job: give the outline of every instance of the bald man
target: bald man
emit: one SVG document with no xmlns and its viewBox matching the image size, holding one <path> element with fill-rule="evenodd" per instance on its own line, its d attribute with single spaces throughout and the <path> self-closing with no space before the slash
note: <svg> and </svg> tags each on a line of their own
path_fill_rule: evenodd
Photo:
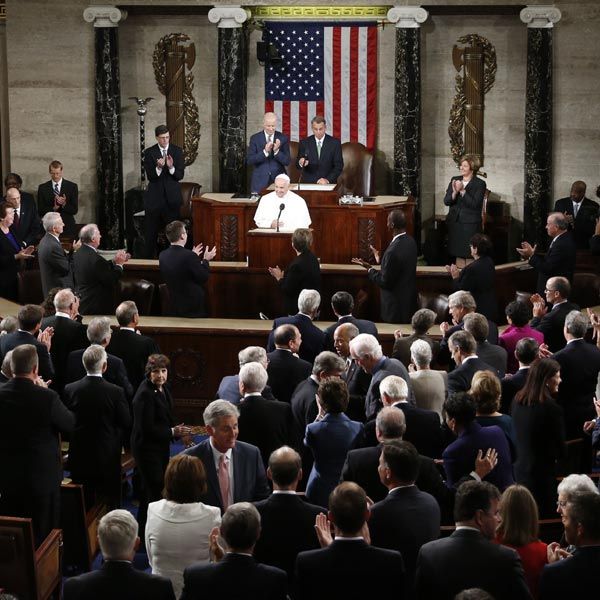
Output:
<svg viewBox="0 0 600 600">
<path fill-rule="evenodd" d="M 247 163 L 254 166 L 251 183 L 251 192 L 257 194 L 274 182 L 277 175 L 286 172 L 286 167 L 290 161 L 290 155 L 288 138 L 279 131 L 276 131 L 277 123 L 277 116 L 271 112 L 267 112 L 263 119 L 263 131 L 251 136 L 247 154 Z"/>
<path fill-rule="evenodd" d="M 17 236 L 23 243 L 25 247 L 32 245 L 37 245 L 43 233 L 40 219 L 38 215 L 34 200 L 30 195 L 23 197 L 19 189 L 15 186 L 7 188 L 5 198 L 6 202 L 12 206 L 15 210 L 14 222 L 10 230 L 14 230 Z"/>
<path fill-rule="evenodd" d="M 590 238 L 594 235 L 594 231 L 599 209 L 598 203 L 585 197 L 586 191 L 586 184 L 582 181 L 576 181 L 572 184 L 569 197 L 559 199 L 555 202 L 554 211 L 563 213 L 566 217 L 569 224 L 569 228 L 572 229 L 577 249 L 588 249 L 590 244 Z"/>
</svg>

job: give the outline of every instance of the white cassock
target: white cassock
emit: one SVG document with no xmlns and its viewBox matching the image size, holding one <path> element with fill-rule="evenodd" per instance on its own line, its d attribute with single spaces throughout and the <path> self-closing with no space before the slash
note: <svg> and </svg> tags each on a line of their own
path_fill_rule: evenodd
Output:
<svg viewBox="0 0 600 600">
<path fill-rule="evenodd" d="M 285 231 L 292 231 L 298 228 L 307 228 L 311 225 L 311 220 L 305 200 L 294 192 L 288 191 L 282 199 L 274 191 L 262 197 L 254 217 L 254 220 L 258 228 L 271 228 L 272 221 L 276 220 L 279 213 L 280 204 L 285 204 L 285 208 L 281 213 L 280 220 L 283 224 L 279 229 Z"/>
</svg>

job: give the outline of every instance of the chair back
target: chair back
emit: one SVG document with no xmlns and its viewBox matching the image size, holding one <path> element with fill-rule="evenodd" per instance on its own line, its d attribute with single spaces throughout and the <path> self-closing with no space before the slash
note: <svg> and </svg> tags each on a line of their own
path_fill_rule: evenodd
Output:
<svg viewBox="0 0 600 600">
<path fill-rule="evenodd" d="M 147 316 L 151 314 L 151 310 L 155 284 L 145 279 L 135 279 L 124 277 L 119 282 L 119 303 L 128 300 L 135 301 L 140 316 Z"/>
<path fill-rule="evenodd" d="M 582 308 L 597 306 L 600 302 L 600 276 L 594 273 L 586 272 L 576 272 L 573 277 L 571 293 L 569 299 L 573 302 L 577 304 Z"/>
<path fill-rule="evenodd" d="M 342 145 L 342 152 L 344 164 L 343 170 L 337 181 L 339 189 L 342 194 L 350 193 L 354 195 L 363 196 L 370 196 L 372 185 L 372 175 L 373 155 L 363 144 L 355 142 L 347 142 Z"/>
<path fill-rule="evenodd" d="M 448 296 L 444 294 L 439 294 L 432 292 L 418 292 L 417 303 L 419 309 L 427 308 L 435 312 L 436 316 L 435 323 L 439 324 L 448 319 L 448 307 L 449 303 Z"/>
<path fill-rule="evenodd" d="M 44 297 L 41 280 L 41 274 L 40 270 L 26 270 L 24 271 L 19 271 L 17 275 L 18 281 L 18 302 L 23 305 L 26 304 L 42 304 Z"/>
<path fill-rule="evenodd" d="M 164 316 L 168 316 L 172 314 L 170 306 L 170 297 L 168 288 L 167 284 L 163 283 L 159 285 L 159 294 L 161 310 L 161 314 Z"/>
<path fill-rule="evenodd" d="M 183 221 L 189 220 L 191 223 L 192 217 L 192 198 L 200 195 L 201 185 L 195 182 L 181 182 L 180 184 L 183 201 L 180 210 L 180 219 Z"/>
</svg>

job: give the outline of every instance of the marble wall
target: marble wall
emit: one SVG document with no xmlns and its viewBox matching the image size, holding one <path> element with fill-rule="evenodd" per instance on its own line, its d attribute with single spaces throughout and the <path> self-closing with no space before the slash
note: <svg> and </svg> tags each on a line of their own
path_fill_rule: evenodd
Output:
<svg viewBox="0 0 600 600">
<path fill-rule="evenodd" d="M 26 189 L 34 189 L 47 178 L 47 163 L 56 158 L 65 163 L 65 176 L 79 183 L 81 190 L 80 221 L 90 220 L 95 213 L 94 50 L 93 25 L 83 22 L 82 13 L 90 0 L 58 0 L 50 6 L 45 0 L 7 0 L 7 48 L 10 120 L 11 168 L 23 174 Z M 510 205 L 514 217 L 522 215 L 526 45 L 526 26 L 517 15 L 460 17 L 432 15 L 421 29 L 422 123 L 422 198 L 424 218 L 442 210 L 442 199 L 449 177 L 456 172 L 449 155 L 447 124 L 454 91 L 455 72 L 451 58 L 452 45 L 465 33 L 476 32 L 487 37 L 496 48 L 498 64 L 497 81 L 485 100 L 485 154 L 489 188 Z M 155 43 L 167 33 L 184 32 L 195 42 L 197 56 L 193 71 L 201 124 L 199 154 L 195 163 L 187 169 L 186 178 L 202 184 L 205 192 L 216 188 L 218 181 L 217 88 L 217 28 L 204 15 L 130 15 L 119 27 L 123 138 L 124 190 L 139 184 L 138 120 L 131 96 L 154 96 L 147 117 L 147 144 L 153 141 L 153 127 L 164 121 L 165 105 L 155 83 L 151 60 Z M 593 190 L 600 181 L 597 158 L 600 141 L 600 120 L 598 116 L 600 38 L 596 35 L 600 19 L 600 6 L 593 0 L 566 0 L 554 2 L 562 10 L 562 20 L 554 27 L 554 197 L 565 196 L 573 179 L 584 179 Z M 380 192 L 391 186 L 391 167 L 393 163 L 393 116 L 395 28 L 388 23 L 379 34 L 378 154 L 376 158 L 376 185 Z M 263 111 L 263 70 L 256 60 L 255 44 L 261 32 L 252 31 L 249 45 L 247 134 L 260 130 Z M 170 2 L 174 4 L 224 4 L 224 1 Z M 495 4 L 486 0 L 458 1 L 454 4 Z M 130 0 L 129 4 L 140 5 L 144 0 Z"/>
</svg>

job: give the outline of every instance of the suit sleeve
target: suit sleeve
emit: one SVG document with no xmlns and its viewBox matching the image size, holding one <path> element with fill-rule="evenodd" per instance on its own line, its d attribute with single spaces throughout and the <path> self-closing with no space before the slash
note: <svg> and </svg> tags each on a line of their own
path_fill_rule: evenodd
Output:
<svg viewBox="0 0 600 600">
<path fill-rule="evenodd" d="M 51 419 L 52 423 L 57 430 L 61 432 L 72 432 L 75 426 L 75 415 L 69 410 L 66 407 L 57 395 L 54 395 L 51 407 Z"/>
<path fill-rule="evenodd" d="M 54 271 L 61 276 L 68 275 L 72 269 L 72 265 L 70 260 L 68 256 L 63 252 L 61 247 L 56 244 L 52 244 L 51 249 L 50 255 L 50 259 Z"/>
<path fill-rule="evenodd" d="M 122 390 L 118 390 L 115 399 L 115 425 L 120 428 L 125 430 L 130 427 L 131 423 L 131 418 L 129 410 L 128 404 L 125 397 L 125 392 Z"/>
<path fill-rule="evenodd" d="M 306 139 L 304 139 L 299 142 L 297 157 L 296 160 L 296 165 L 297 169 L 301 169 L 302 168 L 299 163 L 300 158 L 306 157 L 308 154 L 308 150 L 307 143 Z"/>
<path fill-rule="evenodd" d="M 160 178 L 156 171 L 156 159 L 152 156 L 151 149 L 152 147 L 145 150 L 144 155 L 144 167 L 147 177 L 149 181 L 156 181 Z"/>
<path fill-rule="evenodd" d="M 118 385 L 121 387 L 124 392 L 126 397 L 131 398 L 133 397 L 134 393 L 133 387 L 128 378 L 124 363 L 121 361 L 119 364 L 117 376 Z"/>
<path fill-rule="evenodd" d="M 339 140 L 335 140 L 335 145 L 333 149 L 332 160 L 332 165 L 331 169 L 326 178 L 330 182 L 328 183 L 336 184 L 338 178 L 341 174 L 344 166 L 341 145 Z"/>
<path fill-rule="evenodd" d="M 266 139 L 263 134 L 259 133 L 252 136 L 250 142 L 246 155 L 246 160 L 247 164 L 256 166 L 266 161 L 269 157 L 264 155 L 264 148 L 266 144 Z M 262 139 L 262 145 L 259 143 Z M 289 156 L 288 161 L 289 163 Z"/>
<path fill-rule="evenodd" d="M 279 151 L 274 156 L 275 160 L 281 165 L 285 168 L 290 162 L 290 155 L 289 142 L 288 137 L 282 134 L 280 139 L 281 141 Z"/>
<path fill-rule="evenodd" d="M 302 271 L 301 266 L 297 263 L 292 263 L 284 273 L 284 277 L 278 282 L 279 286 L 283 293 L 289 296 L 298 296 L 302 290 Z"/>
<path fill-rule="evenodd" d="M 62 213 L 73 215 L 77 214 L 78 210 L 78 185 L 70 181 L 69 184 L 64 190 L 65 191 L 61 190 L 61 195 L 63 192 L 66 196 L 66 202 L 62 209 Z"/>
<path fill-rule="evenodd" d="M 370 269 L 368 272 L 368 278 L 382 288 L 389 290 L 393 289 L 402 273 L 405 269 L 400 258 L 396 252 L 385 252 L 382 261 L 380 270 Z"/>
<path fill-rule="evenodd" d="M 429 566 L 429 562 L 422 547 L 417 558 L 415 576 L 415 584 L 416 600 L 429 600 L 436 597 L 436 590 L 434 586 L 435 577 L 433 577 Z"/>
<path fill-rule="evenodd" d="M 455 205 L 457 201 L 457 198 L 452 199 L 453 189 L 452 185 L 455 178 L 452 178 L 447 188 L 446 193 L 444 199 L 444 205 L 449 206 Z"/>
<path fill-rule="evenodd" d="M 46 194 L 46 190 L 47 186 L 45 184 L 41 184 L 38 188 L 37 195 L 38 214 L 41 218 L 48 212 L 53 212 L 53 206 L 52 195 Z"/>
<path fill-rule="evenodd" d="M 169 176 L 174 178 L 177 181 L 181 181 L 184 176 L 185 167 L 185 163 L 182 149 L 174 146 L 172 152 L 174 171 L 173 175 L 168 173 Z"/>
<path fill-rule="evenodd" d="M 37 347 L 38 352 L 39 366 L 39 372 L 43 379 L 47 381 L 48 380 L 53 379 L 55 373 L 51 357 L 45 345 L 41 345 Z"/>
<path fill-rule="evenodd" d="M 210 273 L 209 262 L 194 255 L 190 257 L 189 263 L 191 279 L 197 283 L 202 284 L 208 280 Z"/>
<path fill-rule="evenodd" d="M 462 197 L 459 193 L 457 197 L 457 201 L 466 208 L 480 212 L 483 206 L 484 195 L 486 188 L 485 183 L 481 180 L 477 178 L 473 178 L 471 182 L 467 186 Z"/>
</svg>

